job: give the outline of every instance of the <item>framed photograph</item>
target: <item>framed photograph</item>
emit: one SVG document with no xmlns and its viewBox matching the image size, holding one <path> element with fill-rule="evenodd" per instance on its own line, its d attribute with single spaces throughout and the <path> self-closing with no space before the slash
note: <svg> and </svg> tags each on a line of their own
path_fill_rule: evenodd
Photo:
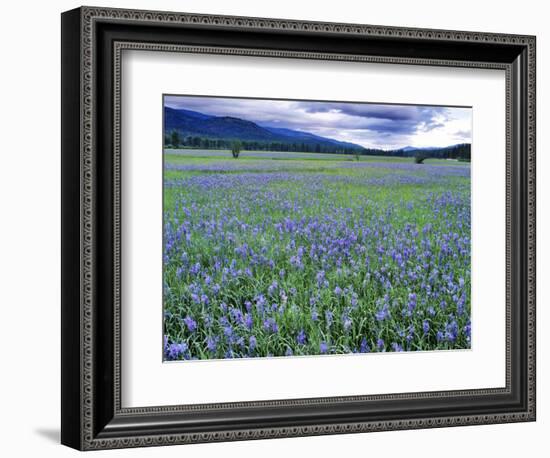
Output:
<svg viewBox="0 0 550 458">
<path fill-rule="evenodd" d="M 515 35 L 82 7 L 62 14 L 62 444 L 82 450 L 530 421 L 535 418 L 535 37 Z"/>
</svg>

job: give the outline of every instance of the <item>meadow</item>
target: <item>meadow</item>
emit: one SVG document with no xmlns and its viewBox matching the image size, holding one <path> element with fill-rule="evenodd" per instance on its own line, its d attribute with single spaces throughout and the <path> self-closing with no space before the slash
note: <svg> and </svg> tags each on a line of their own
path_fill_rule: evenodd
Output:
<svg viewBox="0 0 550 458">
<path fill-rule="evenodd" d="M 470 348 L 470 163 L 428 158 L 424 164 L 415 164 L 413 158 L 390 158 L 308 153 L 244 152 L 235 160 L 227 150 L 166 150 L 164 156 L 164 238 L 163 245 L 164 360 L 177 360 L 465 349 Z"/>
</svg>

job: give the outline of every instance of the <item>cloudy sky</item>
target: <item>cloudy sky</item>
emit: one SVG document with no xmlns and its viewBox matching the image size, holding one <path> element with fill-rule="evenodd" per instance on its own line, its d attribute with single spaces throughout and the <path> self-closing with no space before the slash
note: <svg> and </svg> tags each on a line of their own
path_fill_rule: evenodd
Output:
<svg viewBox="0 0 550 458">
<path fill-rule="evenodd" d="M 231 116 L 251 121 L 263 126 L 289 128 L 343 141 L 352 142 L 366 147 L 388 149 L 393 149 L 409 146 L 421 147 L 432 146 L 446 146 L 459 143 L 471 143 L 472 108 L 383 104 L 249 99 L 212 97 L 176 96 L 165 96 L 165 105 L 174 108 L 182 108 L 216 116 Z"/>
</svg>

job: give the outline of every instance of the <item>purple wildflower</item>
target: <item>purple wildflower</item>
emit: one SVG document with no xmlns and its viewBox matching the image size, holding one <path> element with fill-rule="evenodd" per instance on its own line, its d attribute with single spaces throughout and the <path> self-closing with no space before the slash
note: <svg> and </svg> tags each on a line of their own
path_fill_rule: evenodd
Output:
<svg viewBox="0 0 550 458">
<path fill-rule="evenodd" d="M 366 353 L 370 352 L 370 348 L 365 337 L 361 341 L 360 347 L 359 351 L 362 353 Z"/>
<path fill-rule="evenodd" d="M 208 351 L 213 352 L 214 352 L 217 350 L 218 340 L 219 342 L 219 337 L 215 336 L 208 336 L 207 339 L 206 344 Z"/>
<path fill-rule="evenodd" d="M 428 333 L 430 329 L 430 325 L 428 320 L 423 320 L 423 321 L 422 327 L 424 335 L 428 334 Z"/>
<path fill-rule="evenodd" d="M 378 321 L 383 321 L 389 317 L 389 308 L 387 304 L 384 304 L 384 306 L 376 312 L 375 311 L 375 316 Z"/>
<path fill-rule="evenodd" d="M 182 342 L 183 343 L 173 343 L 168 345 L 168 349 L 167 354 L 169 360 L 176 360 L 185 353 L 188 349 L 188 347 L 186 343 Z"/>
<path fill-rule="evenodd" d="M 395 342 L 393 342 L 392 345 L 392 350 L 395 352 L 401 352 L 403 351 L 403 347 L 397 343 Z"/>
<path fill-rule="evenodd" d="M 195 320 L 192 317 L 188 316 L 182 320 L 184 321 L 184 322 L 186 326 L 190 332 L 194 332 L 197 328 L 197 324 Z"/>
<path fill-rule="evenodd" d="M 333 322 L 333 312 L 329 310 L 326 310 L 325 313 L 325 318 L 327 326 L 327 327 L 331 327 L 331 326 Z"/>
<path fill-rule="evenodd" d="M 313 322 L 317 322 L 319 318 L 318 315 L 318 313 L 316 309 L 313 309 L 311 312 L 311 318 Z"/>
<path fill-rule="evenodd" d="M 305 332 L 304 329 L 301 329 L 296 338 L 296 340 L 299 345 L 303 345 L 306 343 L 307 337 Z"/>
</svg>

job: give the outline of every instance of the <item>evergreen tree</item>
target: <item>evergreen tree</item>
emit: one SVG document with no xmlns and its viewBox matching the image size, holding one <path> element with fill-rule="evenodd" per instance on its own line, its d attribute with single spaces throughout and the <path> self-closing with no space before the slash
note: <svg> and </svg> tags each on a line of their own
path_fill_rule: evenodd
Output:
<svg viewBox="0 0 550 458">
<path fill-rule="evenodd" d="M 175 130 L 173 130 L 171 134 L 171 144 L 174 148 L 178 148 L 180 144 L 180 140 L 179 133 Z"/>
</svg>

